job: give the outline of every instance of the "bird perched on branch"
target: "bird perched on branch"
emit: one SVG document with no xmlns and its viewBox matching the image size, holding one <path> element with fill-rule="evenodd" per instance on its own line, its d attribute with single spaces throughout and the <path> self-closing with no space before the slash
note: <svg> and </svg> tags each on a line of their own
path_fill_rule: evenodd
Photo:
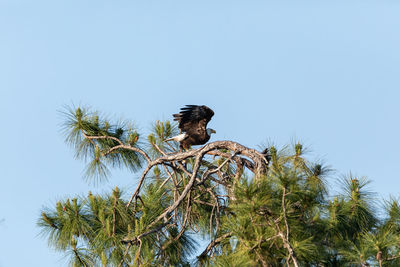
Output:
<svg viewBox="0 0 400 267">
<path fill-rule="evenodd" d="M 214 114 L 213 110 L 208 107 L 204 105 L 200 106 L 196 105 L 187 105 L 181 109 L 179 114 L 173 114 L 174 121 L 178 121 L 180 129 L 182 133 L 174 137 L 168 139 L 165 141 L 175 141 L 180 142 L 181 149 L 187 150 L 193 145 L 202 145 L 209 141 L 210 137 L 212 133 L 216 133 L 216 131 L 210 128 L 206 128 L 209 121 L 210 121 Z"/>
</svg>

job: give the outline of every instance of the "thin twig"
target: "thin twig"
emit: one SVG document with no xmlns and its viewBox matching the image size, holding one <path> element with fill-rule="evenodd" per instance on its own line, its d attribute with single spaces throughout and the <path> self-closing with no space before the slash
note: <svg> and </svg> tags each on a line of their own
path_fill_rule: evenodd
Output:
<svg viewBox="0 0 400 267">
<path fill-rule="evenodd" d="M 118 202 L 118 198 L 115 195 L 115 197 L 113 205 L 113 221 L 112 232 L 112 236 L 115 236 L 116 224 L 116 207 Z"/>
<path fill-rule="evenodd" d="M 167 223 L 164 223 L 155 228 L 139 235 L 137 237 L 131 238 L 125 238 L 121 241 L 124 243 L 126 243 L 133 244 L 137 242 L 137 240 L 148 235 L 159 231 L 167 225 Z"/>
<path fill-rule="evenodd" d="M 196 179 L 197 173 L 200 167 L 200 162 L 204 154 L 205 153 L 200 153 L 196 158 L 191 178 L 189 182 L 186 186 L 179 198 L 165 211 L 159 216 L 158 216 L 156 220 L 149 225 L 149 227 L 150 227 L 159 221 L 163 218 L 165 218 L 171 212 L 175 210 L 187 195 L 191 189 Z"/>
<path fill-rule="evenodd" d="M 211 241 L 204 251 L 200 254 L 199 258 L 201 258 L 205 256 L 217 245 L 225 239 L 231 237 L 232 235 L 232 233 L 230 232 L 219 237 L 214 240 Z"/>
<path fill-rule="evenodd" d="M 206 179 L 209 175 L 217 172 L 221 170 L 236 154 L 235 152 L 233 155 L 232 155 L 228 158 L 217 168 L 212 170 L 208 169 L 207 171 L 203 173 L 201 180 L 199 184 L 200 184 L 204 183 Z"/>
<path fill-rule="evenodd" d="M 88 135 L 83 131 L 81 131 L 83 136 L 94 144 L 92 140 L 103 139 L 108 139 L 116 141 L 119 145 L 113 147 L 103 154 L 104 155 L 106 155 L 117 149 L 123 148 L 124 149 L 129 150 L 140 153 L 141 154 L 145 157 L 148 162 L 152 161 L 151 160 L 147 153 L 140 149 L 129 145 L 124 144 L 121 140 L 115 137 L 111 136 L 92 136 Z"/>
<path fill-rule="evenodd" d="M 283 242 L 286 249 L 288 250 L 289 254 L 289 258 L 291 258 L 295 267 L 298 267 L 298 264 L 297 259 L 295 255 L 295 253 L 289 241 L 289 226 L 287 221 L 286 208 L 285 198 L 287 194 L 286 193 L 286 188 L 284 185 L 282 195 L 282 200 L 283 218 L 285 223 L 286 231 L 286 235 L 283 234 L 279 227 L 278 223 L 276 222 L 275 221 L 276 228 L 277 228 L 279 232 L 278 235 L 282 237 L 281 238 Z"/>
<path fill-rule="evenodd" d="M 213 233 L 212 220 L 214 212 L 216 205 L 214 204 L 212 208 L 212 210 L 210 214 L 209 225 L 210 223 L 210 240 L 213 240 Z"/>
</svg>

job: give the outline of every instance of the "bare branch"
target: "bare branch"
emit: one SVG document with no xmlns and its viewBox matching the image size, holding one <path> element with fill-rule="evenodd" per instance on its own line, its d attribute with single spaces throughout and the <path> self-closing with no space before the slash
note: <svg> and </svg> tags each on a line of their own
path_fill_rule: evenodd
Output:
<svg viewBox="0 0 400 267">
<path fill-rule="evenodd" d="M 200 153 L 196 158 L 194 166 L 192 175 L 189 182 L 178 199 L 174 204 L 173 204 L 154 221 L 148 226 L 150 227 L 159 221 L 163 218 L 165 219 L 165 217 L 169 215 L 168 214 L 176 209 L 186 196 L 192 188 L 193 185 L 196 179 L 197 173 L 200 167 L 200 162 L 204 154 Z"/>
<path fill-rule="evenodd" d="M 139 153 L 145 157 L 148 162 L 152 161 L 151 160 L 149 156 L 142 150 L 141 149 L 124 144 L 121 140 L 115 137 L 111 136 L 91 136 L 87 135 L 84 131 L 81 131 L 83 136 L 87 139 L 91 141 L 94 145 L 93 140 L 104 139 L 108 139 L 116 141 L 119 145 L 113 147 L 109 150 L 102 154 L 105 156 L 116 150 L 121 148 L 124 149 L 133 151 Z"/>
<path fill-rule="evenodd" d="M 237 171 L 242 170 L 244 165 L 257 175 L 265 173 L 267 169 L 267 164 L 263 155 L 254 149 L 250 149 L 235 142 L 229 141 L 217 141 L 206 145 L 198 149 L 184 152 L 180 152 L 172 154 L 167 154 L 160 149 L 156 144 L 155 147 L 163 156 L 153 160 L 148 160 L 148 164 L 142 173 L 138 183 L 137 187 L 126 206 L 129 207 L 133 200 L 138 198 L 141 188 L 149 171 L 156 165 L 162 165 L 169 178 L 164 181 L 161 187 L 170 179 L 174 181 L 174 186 L 176 190 L 180 183 L 174 180 L 166 165 L 170 166 L 175 172 L 175 168 L 177 168 L 185 173 L 190 178 L 180 195 L 174 195 L 174 203 L 164 210 L 153 222 L 148 225 L 147 229 L 150 229 L 163 219 L 163 224 L 133 239 L 127 239 L 130 243 L 135 242 L 143 236 L 160 230 L 166 225 L 173 216 L 169 215 L 174 212 L 176 221 L 177 212 L 175 212 L 178 206 L 188 197 L 186 210 L 181 230 L 178 236 L 180 237 L 183 233 L 187 223 L 188 223 L 191 206 L 192 201 L 200 202 L 200 200 L 192 200 L 190 195 L 193 188 L 204 183 L 204 181 L 214 173 L 218 173 L 228 162 L 234 160 L 237 166 Z M 209 169 L 202 174 L 201 178 L 197 178 L 203 158 L 206 154 L 219 156 L 227 158 L 221 165 L 214 169 Z M 210 232 L 212 240 L 213 238 L 212 222 L 214 216 L 216 223 L 217 229 L 214 234 L 218 235 L 220 208 L 218 197 L 214 193 L 212 188 L 205 188 L 207 192 L 213 196 L 215 203 L 211 204 L 213 208 L 210 219 Z M 181 162 L 192 157 L 196 158 L 193 166 L 191 172 L 186 169 Z M 222 239 L 214 239 L 204 253 L 206 253 Z M 122 143 L 114 149 L 120 148 L 125 149 Z M 222 152 L 219 150 L 226 150 L 233 151 L 230 153 Z M 244 157 L 237 156 L 242 154 Z"/>
<path fill-rule="evenodd" d="M 219 237 L 214 240 L 212 240 L 204 251 L 200 254 L 199 258 L 206 256 L 213 248 L 225 239 L 231 237 L 232 235 L 232 233 L 230 232 Z"/>
<path fill-rule="evenodd" d="M 203 184 L 209 175 L 215 173 L 219 171 L 234 157 L 236 153 L 235 153 L 228 158 L 217 168 L 212 170 L 208 169 L 207 171 L 203 173 L 201 180 L 199 183 L 199 184 Z"/>
<path fill-rule="evenodd" d="M 277 228 L 279 232 L 278 234 L 281 238 L 284 244 L 284 247 L 288 250 L 289 254 L 289 257 L 287 258 L 291 258 L 295 267 L 298 267 L 298 262 L 293 249 L 289 241 L 289 228 L 287 220 L 286 207 L 285 196 L 286 198 L 286 189 L 284 185 L 282 195 L 282 202 L 283 218 L 285 223 L 286 231 L 286 235 L 283 234 L 279 227 L 278 223 L 276 222 L 275 221 L 276 228 Z"/>
<path fill-rule="evenodd" d="M 132 202 L 133 200 L 133 199 L 137 198 L 138 195 L 140 191 L 142 185 L 147 174 L 154 165 L 149 164 L 142 174 L 142 176 L 141 176 L 138 184 L 136 189 L 134 193 L 130 199 L 126 206 L 128 208 Z"/>
<path fill-rule="evenodd" d="M 124 238 L 121 242 L 125 244 L 136 244 L 137 241 L 142 238 L 148 235 L 159 231 L 167 225 L 167 223 L 164 223 L 153 229 L 148 231 L 141 234 L 136 237 L 132 238 Z"/>
</svg>

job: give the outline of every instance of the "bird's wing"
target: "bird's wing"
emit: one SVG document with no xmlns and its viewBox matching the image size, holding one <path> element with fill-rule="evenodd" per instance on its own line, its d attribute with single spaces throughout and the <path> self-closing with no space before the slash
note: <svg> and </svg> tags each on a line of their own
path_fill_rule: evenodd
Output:
<svg viewBox="0 0 400 267">
<path fill-rule="evenodd" d="M 211 109 L 204 105 L 203 106 L 191 105 L 187 105 L 183 108 L 181 108 L 181 112 L 178 114 L 173 114 L 174 120 L 179 122 L 179 128 L 184 132 L 191 132 L 195 129 L 205 131 L 206 127 L 208 123 L 211 119 L 215 113 Z"/>
</svg>

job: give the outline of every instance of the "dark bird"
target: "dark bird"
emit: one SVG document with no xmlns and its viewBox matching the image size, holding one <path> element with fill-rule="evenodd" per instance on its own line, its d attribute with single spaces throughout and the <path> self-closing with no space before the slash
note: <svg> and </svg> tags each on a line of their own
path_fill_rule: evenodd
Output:
<svg viewBox="0 0 400 267">
<path fill-rule="evenodd" d="M 187 150 L 193 145 L 202 145 L 209 141 L 210 137 L 212 133 L 216 133 L 216 131 L 212 129 L 207 127 L 208 122 L 210 121 L 214 114 L 213 110 L 204 105 L 200 106 L 196 105 L 187 105 L 181 109 L 180 113 L 174 115 L 173 113 L 174 121 L 178 121 L 180 129 L 182 133 L 174 137 L 168 139 L 165 141 L 175 141 L 180 142 L 181 149 Z"/>
</svg>

